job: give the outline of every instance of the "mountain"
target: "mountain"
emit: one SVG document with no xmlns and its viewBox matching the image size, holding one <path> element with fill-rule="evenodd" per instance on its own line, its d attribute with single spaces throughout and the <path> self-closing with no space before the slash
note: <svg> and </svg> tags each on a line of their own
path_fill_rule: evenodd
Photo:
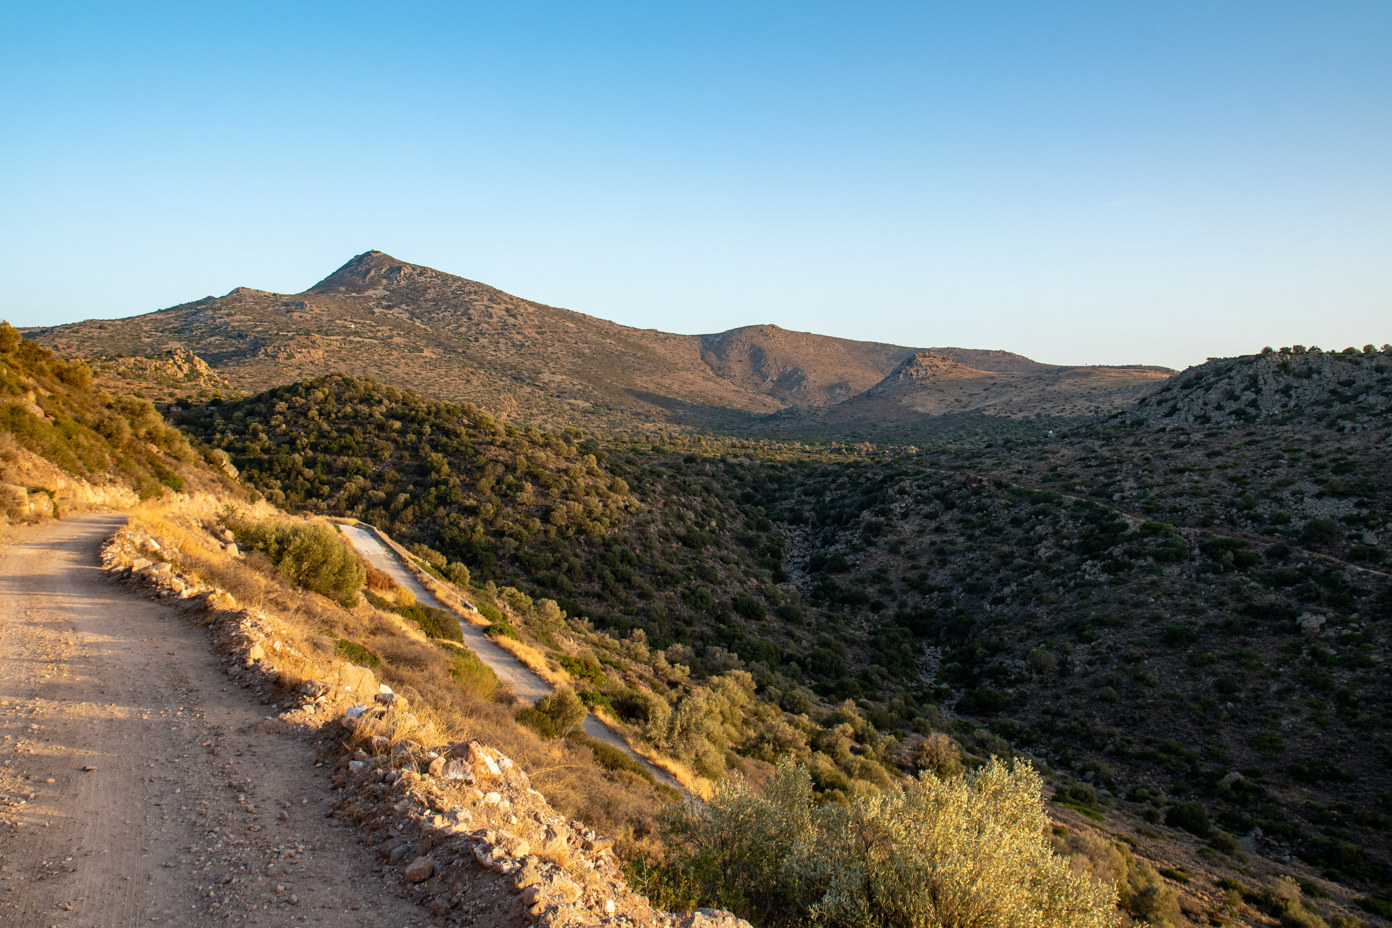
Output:
<svg viewBox="0 0 1392 928">
<path fill-rule="evenodd" d="M 1057 368 L 1004 352 L 940 347 L 931 353 L 987 377 L 1009 379 L 1008 401 L 967 402 L 959 378 L 906 381 L 890 401 L 872 396 L 840 416 L 821 420 L 818 412 L 865 397 L 897 374 L 898 369 L 923 353 L 916 348 L 842 339 L 757 324 L 710 335 L 685 335 L 628 327 L 595 317 L 523 299 L 484 284 L 371 251 L 359 255 L 303 293 L 287 295 L 246 288 L 126 319 L 85 322 L 31 331 L 29 337 L 65 354 L 95 359 L 193 351 L 236 391 L 254 391 L 338 371 L 447 400 L 476 402 L 502 416 L 544 426 L 629 427 L 659 424 L 723 430 L 814 429 L 853 420 L 888 425 L 923 422 L 966 408 L 986 414 L 1063 416 L 1114 408 L 1169 372 L 1153 368 Z"/>
<path fill-rule="evenodd" d="M 939 428 L 949 421 L 984 423 L 1040 419 L 1049 420 L 1083 418 L 1127 408 L 1174 375 L 1171 369 L 1156 367 L 1063 366 L 1044 364 L 1009 352 L 951 348 L 938 348 L 910 353 L 877 384 L 840 402 L 779 417 L 783 432 L 819 431 L 870 436 L 891 427 L 904 431 Z"/>
</svg>

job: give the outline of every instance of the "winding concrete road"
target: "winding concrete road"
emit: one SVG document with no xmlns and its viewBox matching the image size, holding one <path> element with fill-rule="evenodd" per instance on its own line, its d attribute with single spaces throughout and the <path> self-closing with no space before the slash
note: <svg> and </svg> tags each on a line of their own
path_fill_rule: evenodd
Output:
<svg viewBox="0 0 1392 928">
<path fill-rule="evenodd" d="M 446 611 L 455 616 L 464 635 L 465 645 L 487 664 L 516 695 L 532 703 L 553 691 L 546 681 L 487 636 L 483 630 L 436 597 L 404 564 L 399 554 L 383 542 L 376 529 L 362 524 L 338 523 L 345 536 L 354 547 L 372 566 L 389 574 L 396 583 L 412 592 L 419 603 Z M 583 723 L 584 732 L 590 737 L 618 748 L 644 765 L 660 783 L 686 793 L 684 789 L 675 778 L 634 751 L 621 736 L 588 712 Z"/>
</svg>

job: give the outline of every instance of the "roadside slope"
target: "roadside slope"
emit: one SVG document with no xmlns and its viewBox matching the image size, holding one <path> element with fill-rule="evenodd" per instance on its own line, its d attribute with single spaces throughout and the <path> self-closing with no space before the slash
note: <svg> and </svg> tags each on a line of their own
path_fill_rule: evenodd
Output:
<svg viewBox="0 0 1392 928">
<path fill-rule="evenodd" d="M 205 632 L 181 619 L 172 608 L 132 597 L 110 586 L 97 566 L 96 548 L 125 518 L 114 515 L 94 515 L 10 530 L 0 541 L 0 839 L 0 922 L 8 926 L 175 924 L 187 926 L 290 923 L 332 926 L 395 926 L 424 923 L 424 913 L 367 877 L 372 864 L 363 845 L 323 816 L 334 800 L 326 778 L 304 776 L 314 761 L 312 744 L 271 733 L 279 729 L 253 697 L 230 683 L 209 648 Z"/>
<path fill-rule="evenodd" d="M 465 645 L 484 661 L 517 696 L 532 703 L 552 692 L 552 687 L 515 657 L 488 638 L 480 627 L 471 623 L 448 604 L 440 600 L 415 577 L 405 565 L 398 554 L 382 543 L 374 530 L 362 525 L 340 524 L 345 536 L 359 553 L 375 567 L 386 572 L 400 585 L 410 590 L 420 603 L 449 612 L 457 618 L 465 639 Z M 644 765 L 660 783 L 684 792 L 685 788 L 669 773 L 632 749 L 622 737 L 592 714 L 587 713 L 582 727 L 588 736 L 618 748 Z"/>
</svg>

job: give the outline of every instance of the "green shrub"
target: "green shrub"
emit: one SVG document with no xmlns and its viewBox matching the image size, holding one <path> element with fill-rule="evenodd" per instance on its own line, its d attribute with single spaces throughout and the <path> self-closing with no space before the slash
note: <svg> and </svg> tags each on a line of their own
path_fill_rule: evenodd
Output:
<svg viewBox="0 0 1392 928">
<path fill-rule="evenodd" d="M 934 732 L 914 750 L 911 765 L 914 770 L 929 772 L 941 778 L 960 776 L 963 772 L 962 753 L 959 745 L 943 732 Z"/>
<path fill-rule="evenodd" d="M 1300 540 L 1308 544 L 1321 545 L 1329 544 L 1337 540 L 1341 535 L 1338 524 L 1334 519 L 1326 517 L 1312 518 L 1304 524 L 1300 533 Z"/>
<path fill-rule="evenodd" d="M 1238 860 L 1243 860 L 1246 856 L 1238 839 L 1231 834 L 1220 829 L 1215 829 L 1209 839 L 1209 846 L 1223 854 Z"/>
<path fill-rule="evenodd" d="M 957 706 L 958 711 L 971 715 L 989 715 L 998 713 L 1006 709 L 1007 701 L 1005 695 L 997 690 L 988 687 L 969 690 L 959 699 Z"/>
<path fill-rule="evenodd" d="M 431 638 L 450 640 L 457 642 L 463 642 L 463 635 L 458 620 L 445 610 L 416 603 L 409 606 L 398 606 L 395 611 L 414 622 Z"/>
<path fill-rule="evenodd" d="M 606 710 L 612 715 L 618 715 L 615 707 L 609 696 L 597 690 L 582 690 L 577 694 L 583 704 L 591 709 L 602 708 Z"/>
<path fill-rule="evenodd" d="M 0 354 L 13 354 L 19 346 L 22 338 L 18 330 L 6 321 L 0 321 Z"/>
<path fill-rule="evenodd" d="M 498 679 L 494 671 L 471 651 L 450 649 L 450 658 L 449 673 L 460 685 L 465 692 L 483 699 L 490 700 L 496 695 Z"/>
<path fill-rule="evenodd" d="M 624 770 L 635 774 L 651 782 L 655 782 L 655 777 L 645 765 L 621 749 L 600 741 L 586 738 L 583 742 L 591 751 L 597 764 L 607 770 L 614 771 Z"/>
<path fill-rule="evenodd" d="M 1344 913 L 1340 913 L 1332 916 L 1329 920 L 1330 928 L 1368 928 L 1367 923 L 1357 917 Z"/>
<path fill-rule="evenodd" d="M 379 667 L 380 661 L 376 655 L 364 646 L 355 642 L 345 639 L 338 639 L 336 643 L 336 652 L 351 663 L 371 668 Z"/>
<path fill-rule="evenodd" d="M 667 828 L 688 850 L 674 865 L 680 878 L 699 884 L 704 899 L 766 923 L 814 922 L 828 926 L 1007 926 L 1066 925 L 1081 928 L 1114 924 L 1116 890 L 1070 870 L 1068 862 L 1054 853 L 1047 838 L 1038 776 L 1029 766 L 995 761 L 964 777 L 941 780 L 930 775 L 847 804 L 815 805 L 808 768 L 785 761 L 778 767 L 763 796 L 756 796 L 740 780 L 727 781 L 704 807 L 690 806 L 665 818 Z"/>
<path fill-rule="evenodd" d="M 339 534 L 327 525 L 299 523 L 273 519 L 231 526 L 239 543 L 248 548 L 262 553 L 274 564 L 279 572 L 298 585 L 336 600 L 342 605 L 351 607 L 358 601 L 358 592 L 364 585 L 366 574 L 353 549 Z"/>
<path fill-rule="evenodd" d="M 571 677 L 587 681 L 597 685 L 603 685 L 608 679 L 598 662 L 588 658 L 583 658 L 566 655 L 560 655 L 556 659 L 561 666 Z"/>
<path fill-rule="evenodd" d="M 1168 826 L 1182 829 L 1202 838 L 1207 838 L 1213 831 L 1212 826 L 1207 813 L 1203 806 L 1195 802 L 1182 802 L 1174 805 L 1166 812 L 1164 822 Z"/>
<path fill-rule="evenodd" d="M 558 738 L 559 734 L 551 717 L 534 706 L 528 706 L 519 711 L 516 716 L 517 721 L 533 730 L 542 737 L 549 740 Z"/>
<path fill-rule="evenodd" d="M 505 620 L 490 623 L 484 630 L 484 634 L 490 637 L 507 637 L 518 641 L 519 635 L 517 629 Z"/>
<path fill-rule="evenodd" d="M 549 718 L 559 736 L 564 736 L 580 726 L 587 714 L 586 708 L 575 692 L 567 687 L 561 687 L 536 702 L 534 708 Z"/>
<path fill-rule="evenodd" d="M 1387 919 L 1392 920 L 1392 901 L 1382 898 L 1364 896 L 1354 899 L 1355 904 L 1369 912 Z"/>
</svg>

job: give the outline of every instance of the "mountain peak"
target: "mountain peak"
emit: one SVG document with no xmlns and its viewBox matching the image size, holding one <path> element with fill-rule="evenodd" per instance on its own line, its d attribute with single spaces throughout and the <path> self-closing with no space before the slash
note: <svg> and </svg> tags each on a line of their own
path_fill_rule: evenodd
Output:
<svg viewBox="0 0 1392 928">
<path fill-rule="evenodd" d="M 386 288 L 418 273 L 430 269 L 400 261 L 382 251 L 370 250 L 354 257 L 311 288 L 310 292 L 326 293 L 331 292 L 363 293 L 372 290 Z"/>
</svg>

